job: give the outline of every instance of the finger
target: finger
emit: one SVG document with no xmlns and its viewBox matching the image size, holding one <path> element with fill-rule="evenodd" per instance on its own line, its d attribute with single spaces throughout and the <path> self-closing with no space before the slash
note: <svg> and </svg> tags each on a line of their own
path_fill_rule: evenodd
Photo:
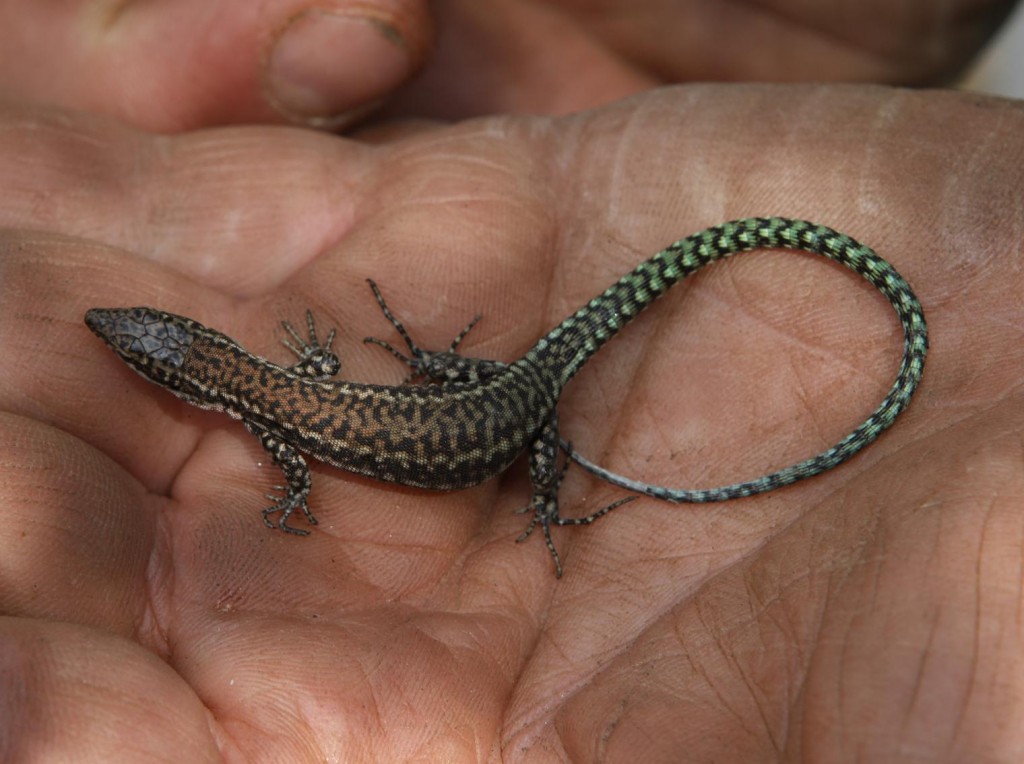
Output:
<svg viewBox="0 0 1024 764">
<path fill-rule="evenodd" d="M 83 626 L 0 617 L 0 756 L 5 761 L 108 761 L 129 760 L 209 762 L 223 761 L 209 715 L 186 683 L 152 653 L 125 640 Z"/>
<path fill-rule="evenodd" d="M 597 13 L 593 4 L 572 0 L 520 0 L 489 4 L 464 0 L 437 4 L 438 42 L 424 70 L 386 106 L 388 115 L 457 119 L 499 112 L 563 114 L 584 110 L 663 83 L 697 81 L 861 81 L 918 83 L 945 81 L 970 62 L 1014 6 L 1009 0 L 953 0 L 945 5 L 922 0 L 887 5 L 851 4 L 842 0 L 777 0 L 755 3 L 716 3 L 703 0 L 605 0 Z"/>
<path fill-rule="evenodd" d="M 53 110 L 14 108 L 0 111 L 0 175 L 7 180 L 0 187 L 0 228 L 41 230 L 121 248 L 238 295 L 261 292 L 289 277 L 308 260 L 345 235 L 352 223 L 361 180 L 372 166 L 372 153 L 354 142 L 301 130 L 218 130 L 168 138 L 142 133 L 101 118 Z"/>
<path fill-rule="evenodd" d="M 384 115 L 399 117 L 428 117 L 450 120 L 497 113 L 569 114 L 641 92 L 658 83 L 658 77 L 643 71 L 611 49 L 571 12 L 556 7 L 558 2 L 509 2 L 484 4 L 471 0 L 438 4 L 438 33 L 436 47 L 416 79 L 397 93 L 384 108 Z M 588 8 L 578 13 L 586 18 L 607 15 Z M 631 15 L 629 10 L 615 10 L 615 18 Z"/>
<path fill-rule="evenodd" d="M 0 527 L 0 613 L 31 618 L 83 623 L 127 637 L 135 636 L 149 609 L 146 576 L 156 574 L 151 582 L 158 590 L 162 585 L 161 571 L 149 569 L 154 541 L 155 502 L 146 500 L 142 487 L 103 453 L 45 421 L 63 419 L 64 412 L 52 409 L 35 417 L 0 412 L 0 448 L 7 457 L 0 462 L 0 513 L 4 519 Z M 100 424 L 87 418 L 72 429 L 94 431 L 98 442 L 108 441 Z"/>
<path fill-rule="evenodd" d="M 430 44 L 432 31 L 424 0 L 336 0 L 318 3 L 277 0 L 258 4 L 243 0 L 209 3 L 204 0 L 165 0 L 129 3 L 91 0 L 52 4 L 0 1 L 0 93 L 21 100 L 43 102 L 113 115 L 141 127 L 161 131 L 176 131 L 214 124 L 291 121 L 336 127 L 362 114 L 417 70 Z"/>
</svg>

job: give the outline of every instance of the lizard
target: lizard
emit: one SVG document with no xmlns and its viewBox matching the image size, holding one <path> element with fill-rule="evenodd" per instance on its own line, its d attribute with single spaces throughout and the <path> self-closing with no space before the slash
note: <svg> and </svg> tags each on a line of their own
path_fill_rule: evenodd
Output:
<svg viewBox="0 0 1024 764">
<path fill-rule="evenodd" d="M 908 406 L 922 377 L 928 346 L 928 332 L 922 306 L 907 281 L 871 248 L 827 226 L 783 217 L 744 218 L 707 228 L 669 245 L 645 260 L 544 335 L 519 359 L 508 363 L 459 355 L 457 346 L 479 316 L 443 352 L 418 349 L 371 280 L 376 299 L 409 348 L 408 357 L 383 340 L 365 339 L 384 347 L 433 384 L 396 386 L 333 380 L 341 365 L 332 348 L 335 330 L 320 344 L 311 312 L 307 311 L 308 342 L 285 320 L 286 344 L 298 362 L 286 368 L 246 352 L 235 340 L 192 319 L 148 307 L 89 309 L 84 322 L 133 370 L 192 405 L 226 413 L 241 420 L 281 469 L 285 480 L 262 513 L 265 524 L 289 532 L 303 536 L 310 532 L 287 522 L 300 509 L 310 526 L 318 523 L 307 504 L 312 479 L 303 454 L 327 464 L 385 482 L 441 491 L 469 488 L 505 471 L 526 450 L 533 496 L 522 512 L 534 513 L 519 542 L 540 526 L 558 578 L 563 570 L 550 527 L 588 525 L 637 495 L 621 499 L 584 517 L 562 517 L 557 495 L 570 460 L 601 478 L 630 491 L 677 503 L 717 502 L 771 491 L 836 467 L 878 438 Z M 806 251 L 837 261 L 872 283 L 893 306 L 903 330 L 903 352 L 897 375 L 885 398 L 863 423 L 836 444 L 811 458 L 757 478 L 717 488 L 688 490 L 652 485 L 609 472 L 578 454 L 559 434 L 557 404 L 566 384 L 601 347 L 673 285 L 707 265 L 737 253 L 768 248 Z"/>
</svg>

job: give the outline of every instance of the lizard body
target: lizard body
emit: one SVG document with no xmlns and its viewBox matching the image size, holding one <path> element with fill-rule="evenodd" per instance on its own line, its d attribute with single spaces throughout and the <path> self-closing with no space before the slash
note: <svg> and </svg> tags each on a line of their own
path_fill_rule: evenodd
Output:
<svg viewBox="0 0 1024 764">
<path fill-rule="evenodd" d="M 447 352 L 425 352 L 415 346 L 371 282 L 381 307 L 411 348 L 408 359 L 386 343 L 374 340 L 439 384 L 390 386 L 329 380 L 341 366 L 331 349 L 333 330 L 323 346 L 317 341 L 312 316 L 307 313 L 309 344 L 287 322 L 283 325 L 297 344 L 285 341 L 299 359 L 288 369 L 248 353 L 232 339 L 193 320 L 150 308 L 90 309 L 85 323 L 136 371 L 193 405 L 225 412 L 242 420 L 282 469 L 288 484 L 262 516 L 271 528 L 270 513 L 281 512 L 277 526 L 292 533 L 307 534 L 286 522 L 300 508 L 311 524 L 317 523 L 306 503 L 311 481 L 302 453 L 339 468 L 384 481 L 434 490 L 452 490 L 472 486 L 502 472 L 529 447 L 533 518 L 522 539 L 540 524 L 559 576 L 562 567 L 550 535 L 550 525 L 587 524 L 628 500 L 621 500 L 584 518 L 561 518 L 556 495 L 565 469 L 558 466 L 559 436 L 556 406 L 564 387 L 595 352 L 672 285 L 710 263 L 736 253 L 763 248 L 787 248 L 821 254 L 854 270 L 878 288 L 894 307 L 904 331 L 903 356 L 895 382 L 882 403 L 857 429 L 830 449 L 800 463 L 750 481 L 713 489 L 689 490 L 653 486 L 614 474 L 567 449 L 570 458 L 600 477 L 630 490 L 674 502 L 711 502 L 762 493 L 833 468 L 876 439 L 908 405 L 921 377 L 927 349 L 927 329 L 921 305 L 900 273 L 868 247 L 826 226 L 782 218 L 749 218 L 706 229 L 674 243 L 637 266 L 542 337 L 522 358 L 510 363 L 468 358 L 454 353 L 463 331 Z"/>
</svg>

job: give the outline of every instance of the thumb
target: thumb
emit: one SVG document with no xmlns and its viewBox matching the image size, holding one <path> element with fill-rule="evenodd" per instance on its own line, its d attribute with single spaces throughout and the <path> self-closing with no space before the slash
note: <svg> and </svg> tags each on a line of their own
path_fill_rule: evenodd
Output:
<svg viewBox="0 0 1024 764">
<path fill-rule="evenodd" d="M 319 127 L 340 128 L 362 115 L 418 70 L 434 35 L 425 0 L 321 0 L 317 3 L 276 0 L 254 3 L 249 0 L 158 0 L 147 2 L 84 0 L 53 4 L 0 0 L 0 96 L 109 114 L 151 131 L 172 132 L 216 124 L 289 121 Z"/>
</svg>

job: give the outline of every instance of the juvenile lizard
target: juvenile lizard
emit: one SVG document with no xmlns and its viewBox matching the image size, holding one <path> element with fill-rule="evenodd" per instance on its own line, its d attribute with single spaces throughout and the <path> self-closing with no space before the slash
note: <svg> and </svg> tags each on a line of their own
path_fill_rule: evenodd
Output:
<svg viewBox="0 0 1024 764">
<path fill-rule="evenodd" d="M 333 329 L 323 345 L 318 342 L 311 314 L 307 312 L 309 342 L 302 340 L 287 321 L 282 323 L 295 342 L 284 341 L 299 361 L 287 369 L 248 353 L 233 340 L 190 319 L 146 307 L 88 310 L 85 323 L 137 372 L 195 406 L 224 412 L 243 421 L 281 468 L 287 484 L 263 513 L 264 522 L 273 529 L 270 515 L 279 512 L 278 528 L 305 536 L 308 531 L 290 526 L 287 520 L 299 509 L 311 525 L 317 522 L 306 504 L 312 481 L 302 453 L 328 464 L 382 481 L 435 490 L 452 490 L 470 487 L 504 471 L 528 447 L 533 496 L 526 509 L 534 514 L 520 541 L 540 525 L 559 577 L 563 567 L 550 535 L 550 526 L 586 525 L 633 497 L 622 499 L 581 519 L 560 516 L 557 493 L 566 467 L 558 464 L 559 445 L 587 470 L 626 489 L 674 502 L 714 502 L 767 492 L 836 467 L 877 438 L 908 405 L 921 378 L 928 344 L 926 323 L 920 303 L 903 277 L 870 248 L 826 226 L 783 218 L 748 218 L 709 228 L 674 243 L 643 262 L 542 337 L 522 358 L 510 363 L 463 357 L 454 352 L 469 326 L 445 352 L 419 350 L 370 282 L 378 301 L 411 350 L 408 358 L 384 342 L 373 339 L 437 384 L 389 386 L 329 380 L 341 367 L 332 349 Z M 872 283 L 890 301 L 903 327 L 903 356 L 895 381 L 883 401 L 860 426 L 832 447 L 802 462 L 755 479 L 718 488 L 695 490 L 673 489 L 638 482 L 603 469 L 574 453 L 559 437 L 556 406 L 565 385 L 598 349 L 674 284 L 708 264 L 737 253 L 764 248 L 786 248 L 820 254 L 845 265 Z"/>
</svg>

